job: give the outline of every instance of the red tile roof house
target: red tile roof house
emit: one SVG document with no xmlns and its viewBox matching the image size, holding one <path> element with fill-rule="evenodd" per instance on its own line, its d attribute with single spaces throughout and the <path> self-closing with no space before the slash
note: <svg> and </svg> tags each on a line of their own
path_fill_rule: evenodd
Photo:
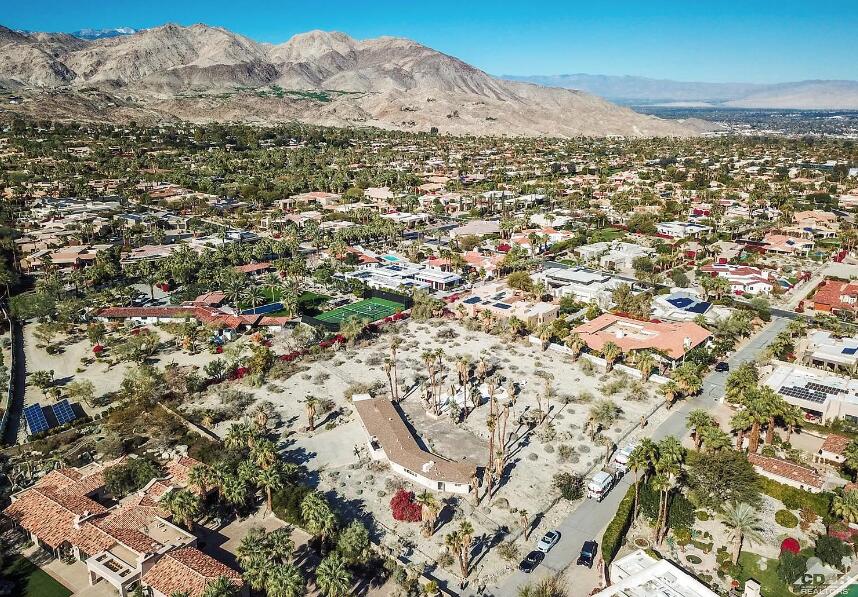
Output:
<svg viewBox="0 0 858 597">
<path fill-rule="evenodd" d="M 825 480 L 815 469 L 777 458 L 763 456 L 752 452 L 748 457 L 749 461 L 754 467 L 757 473 L 774 481 L 813 493 L 819 493 L 823 491 Z"/>
<path fill-rule="evenodd" d="M 828 279 L 818 287 L 816 292 L 813 297 L 814 308 L 816 311 L 831 312 L 850 312 L 854 314 L 858 307 L 858 283 Z"/>
<path fill-rule="evenodd" d="M 196 549 L 196 537 L 168 521 L 169 513 L 158 503 L 171 489 L 187 487 L 187 472 L 199 462 L 189 457 L 179 457 L 167 463 L 168 477 L 152 481 L 140 491 L 125 498 L 118 504 L 108 508 L 97 500 L 105 498 L 104 471 L 120 461 L 55 470 L 46 475 L 33 486 L 11 496 L 12 503 L 2 512 L 18 527 L 29 533 L 33 541 L 55 556 L 70 555 L 86 565 L 90 586 L 103 581 L 113 586 L 121 597 L 127 597 L 140 583 L 152 585 L 157 596 L 160 585 L 172 587 L 167 596 L 176 591 L 188 591 L 193 597 L 201 594 L 214 571 L 232 580 L 240 588 L 245 589 L 238 573 Z M 181 561 L 185 569 L 181 574 L 163 572 L 167 565 L 155 568 L 166 557 Z M 176 578 L 170 585 L 165 584 L 165 578 Z"/>
<path fill-rule="evenodd" d="M 209 325 L 235 331 L 241 331 L 257 325 L 262 315 L 235 315 L 215 309 L 190 304 L 186 306 L 132 307 L 110 307 L 99 310 L 95 314 L 96 319 L 106 323 L 112 320 L 128 320 L 145 325 L 153 325 L 159 323 L 175 323 L 187 321 L 192 318 Z"/>
<path fill-rule="evenodd" d="M 470 493 L 472 480 L 477 474 L 477 465 L 464 462 L 455 462 L 425 450 L 419 445 L 403 420 L 397 408 L 385 397 L 372 398 L 369 394 L 357 394 L 352 397 L 353 405 L 359 416 L 368 436 L 369 455 L 375 460 L 387 460 L 392 470 L 409 480 L 433 491 L 466 494 Z"/>
<path fill-rule="evenodd" d="M 709 331 L 693 322 L 657 322 L 641 321 L 609 313 L 606 313 L 571 330 L 579 335 L 591 351 L 600 352 L 607 342 L 613 342 L 625 353 L 640 350 L 653 350 L 657 357 L 673 366 L 682 361 L 687 353 L 694 348 L 708 342 L 711 336 Z"/>
<path fill-rule="evenodd" d="M 844 453 L 850 442 L 849 438 L 830 433 L 826 438 L 818 451 L 814 456 L 814 461 L 839 465 L 846 461 Z"/>
</svg>

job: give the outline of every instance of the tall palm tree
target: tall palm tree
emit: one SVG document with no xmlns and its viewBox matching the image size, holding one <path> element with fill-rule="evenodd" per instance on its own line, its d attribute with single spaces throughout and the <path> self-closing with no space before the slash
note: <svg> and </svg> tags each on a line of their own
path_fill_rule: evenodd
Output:
<svg viewBox="0 0 858 597">
<path fill-rule="evenodd" d="M 803 412 L 799 407 L 788 404 L 781 414 L 780 417 L 787 429 L 786 443 L 790 443 L 792 434 L 805 421 Z"/>
<path fill-rule="evenodd" d="M 422 526 L 421 530 L 424 537 L 431 537 L 434 532 L 438 514 L 441 510 L 441 504 L 433 494 L 427 491 L 423 491 L 415 497 L 415 502 L 421 505 L 421 510 Z"/>
<path fill-rule="evenodd" d="M 655 462 L 657 455 L 657 445 L 649 438 L 643 438 L 633 450 L 629 456 L 628 465 L 635 475 L 635 499 L 633 513 L 633 520 L 636 520 L 639 512 L 639 482 L 646 479 Z"/>
<path fill-rule="evenodd" d="M 648 381 L 653 369 L 656 365 L 656 360 L 650 352 L 644 352 L 637 355 L 636 365 L 641 374 L 643 381 Z"/>
<path fill-rule="evenodd" d="M 752 428 L 753 422 L 747 409 L 743 409 L 736 412 L 730 420 L 731 429 L 737 433 L 737 437 L 736 450 L 742 450 L 743 448 L 745 434 Z"/>
<path fill-rule="evenodd" d="M 276 566 L 269 570 L 265 585 L 265 590 L 267 597 L 301 597 L 306 594 L 306 581 L 298 568 L 292 564 L 287 563 Z"/>
<path fill-rule="evenodd" d="M 208 583 L 201 596 L 202 597 L 233 597 L 238 594 L 238 590 L 231 580 L 223 576 L 221 576 L 216 579 Z"/>
<path fill-rule="evenodd" d="M 198 488 L 201 494 L 206 494 L 212 479 L 211 468 L 204 464 L 197 464 L 191 468 L 188 474 L 188 480 L 191 485 Z"/>
<path fill-rule="evenodd" d="M 318 399 L 311 395 L 307 395 L 304 400 L 308 421 L 308 425 L 309 431 L 313 432 L 315 429 L 315 417 L 320 403 Z"/>
<path fill-rule="evenodd" d="M 671 408 L 680 392 L 680 388 L 674 380 L 669 380 L 660 386 L 659 391 L 664 397 L 666 408 Z"/>
<path fill-rule="evenodd" d="M 352 576 L 347 567 L 345 562 L 340 555 L 333 553 L 324 559 L 316 568 L 316 584 L 326 597 L 344 597 L 350 593 L 353 581 Z"/>
<path fill-rule="evenodd" d="M 271 512 L 273 508 L 273 504 L 272 491 L 280 489 L 284 486 L 282 472 L 279 466 L 274 465 L 266 468 L 259 468 L 255 480 L 257 487 L 262 488 L 266 491 L 267 505 L 268 511 Z"/>
<path fill-rule="evenodd" d="M 743 543 L 746 539 L 749 543 L 760 543 L 763 539 L 763 523 L 759 517 L 757 509 L 746 503 L 737 503 L 733 502 L 726 506 L 722 515 L 722 522 L 730 529 L 734 547 L 732 558 L 733 565 L 737 563 L 740 555 Z"/>
</svg>

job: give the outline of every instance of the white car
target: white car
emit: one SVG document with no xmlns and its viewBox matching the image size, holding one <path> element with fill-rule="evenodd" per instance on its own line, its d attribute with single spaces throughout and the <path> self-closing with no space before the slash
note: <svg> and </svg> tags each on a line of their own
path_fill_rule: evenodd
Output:
<svg viewBox="0 0 858 597">
<path fill-rule="evenodd" d="M 548 553 L 559 541 L 560 537 L 560 533 L 556 530 L 552 530 L 547 532 L 538 542 L 536 547 L 540 551 L 544 553 Z"/>
</svg>

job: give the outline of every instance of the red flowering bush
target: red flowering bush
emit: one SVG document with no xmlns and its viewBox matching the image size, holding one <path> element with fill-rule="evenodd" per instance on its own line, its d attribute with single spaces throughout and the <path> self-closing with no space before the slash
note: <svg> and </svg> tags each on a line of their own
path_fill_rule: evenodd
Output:
<svg viewBox="0 0 858 597">
<path fill-rule="evenodd" d="M 421 522 L 421 506 L 414 501 L 414 493 L 403 489 L 399 489 L 391 500 L 390 504 L 394 519 L 398 521 L 413 522 Z"/>
</svg>

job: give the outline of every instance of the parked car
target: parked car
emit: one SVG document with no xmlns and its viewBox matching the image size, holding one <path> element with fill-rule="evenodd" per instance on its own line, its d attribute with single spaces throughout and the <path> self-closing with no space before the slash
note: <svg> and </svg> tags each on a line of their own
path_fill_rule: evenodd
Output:
<svg viewBox="0 0 858 597">
<path fill-rule="evenodd" d="M 714 368 L 716 372 L 725 372 L 729 371 L 729 365 L 726 361 L 721 361 L 716 364 Z"/>
<path fill-rule="evenodd" d="M 536 548 L 543 553 L 548 553 L 558 542 L 560 538 L 560 533 L 555 530 L 550 530 L 538 542 Z"/>
<path fill-rule="evenodd" d="M 598 548 L 597 542 L 593 540 L 589 540 L 584 543 L 577 561 L 577 565 L 585 565 L 590 568 L 592 568 Z"/>
<path fill-rule="evenodd" d="M 522 561 L 519 566 L 520 571 L 530 574 L 538 565 L 544 559 L 545 555 L 542 551 L 534 550 L 529 553 Z"/>
</svg>

